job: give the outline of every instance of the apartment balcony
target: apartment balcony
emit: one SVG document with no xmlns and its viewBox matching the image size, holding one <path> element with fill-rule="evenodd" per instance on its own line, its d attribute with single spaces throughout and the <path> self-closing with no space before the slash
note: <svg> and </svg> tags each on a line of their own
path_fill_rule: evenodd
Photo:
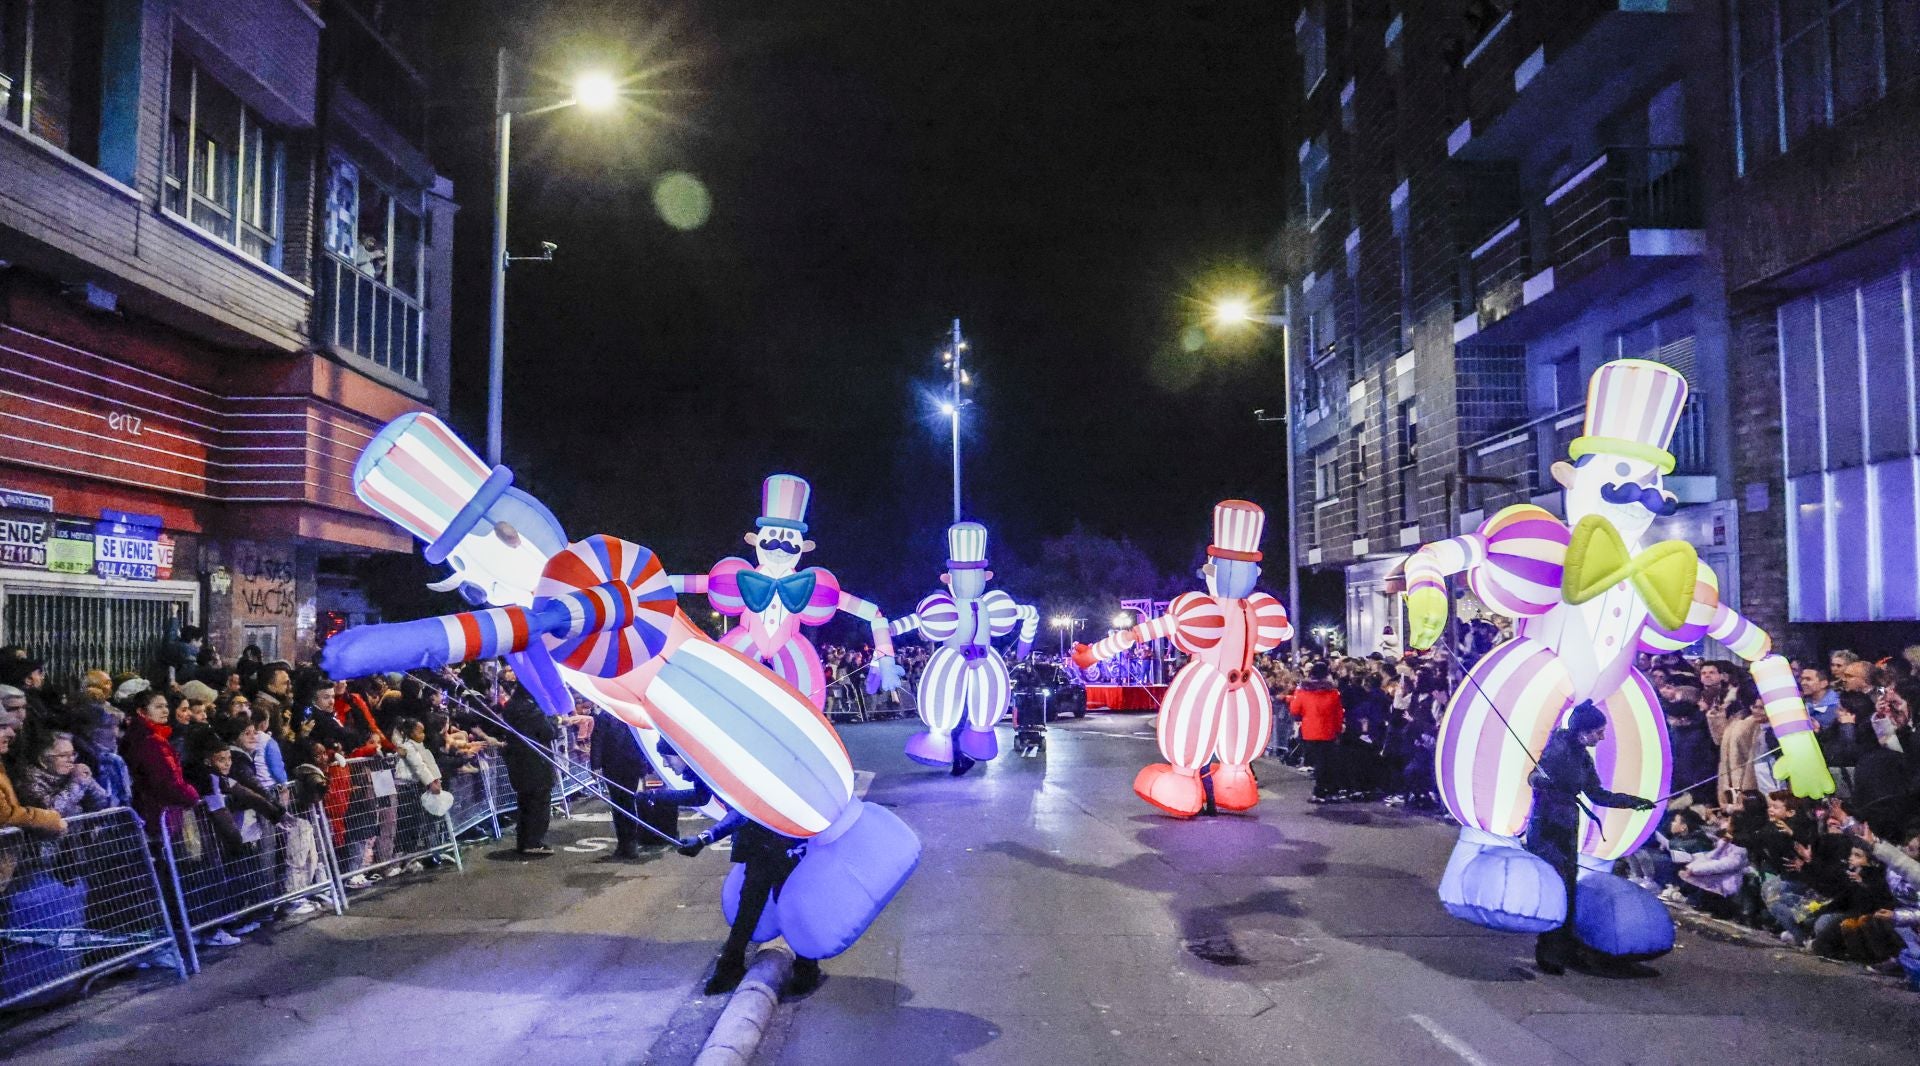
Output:
<svg viewBox="0 0 1920 1066">
<path fill-rule="evenodd" d="M 424 317 L 420 303 L 406 293 L 377 279 L 371 272 L 330 251 L 320 255 L 316 301 L 316 344 L 365 359 L 415 385 L 423 380 L 425 361 Z"/>
<path fill-rule="evenodd" d="M 1454 340 L 1488 344 L 1516 344 L 1563 324 L 1592 306 L 1686 266 L 1705 251 L 1705 235 L 1691 151 L 1684 146 L 1610 148 L 1545 196 L 1504 223 L 1469 253 Z"/>
<path fill-rule="evenodd" d="M 1459 90 L 1460 123 L 1449 133 L 1449 154 L 1463 160 L 1517 159 L 1546 133 L 1588 127 L 1636 99 L 1663 78 L 1688 47 L 1687 22 L 1695 4 L 1684 0 L 1521 0 L 1514 9 L 1485 32 L 1464 57 Z"/>
<path fill-rule="evenodd" d="M 1463 445 L 1465 472 L 1473 477 L 1510 479 L 1510 486 L 1481 483 L 1468 483 L 1466 510 L 1489 513 L 1512 504 L 1534 502 L 1558 511 L 1558 487 L 1549 474 L 1552 463 L 1568 459 L 1567 448 L 1582 431 L 1586 407 L 1582 403 Z M 1708 397 L 1695 391 L 1689 395 L 1669 446 L 1677 465 L 1665 484 L 1684 503 L 1711 502 L 1719 497 L 1708 419 Z"/>
</svg>

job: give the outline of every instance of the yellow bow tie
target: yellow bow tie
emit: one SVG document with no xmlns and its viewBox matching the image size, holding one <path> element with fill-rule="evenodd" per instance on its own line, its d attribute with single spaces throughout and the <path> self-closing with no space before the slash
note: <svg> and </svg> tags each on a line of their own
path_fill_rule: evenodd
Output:
<svg viewBox="0 0 1920 1066">
<path fill-rule="evenodd" d="M 1605 518 L 1589 514 L 1574 527 L 1566 553 L 1562 586 L 1563 596 L 1567 603 L 1578 605 L 1594 599 L 1619 582 L 1629 579 L 1645 601 L 1654 620 L 1666 630 L 1675 630 L 1684 624 L 1693 601 L 1698 572 L 1698 558 L 1693 546 L 1683 541 L 1662 541 L 1630 556 L 1620 534 Z"/>
</svg>

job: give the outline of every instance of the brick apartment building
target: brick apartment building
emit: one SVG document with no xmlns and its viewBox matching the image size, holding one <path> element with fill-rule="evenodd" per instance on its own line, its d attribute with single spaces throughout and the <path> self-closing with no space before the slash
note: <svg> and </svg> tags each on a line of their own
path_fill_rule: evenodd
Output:
<svg viewBox="0 0 1920 1066">
<path fill-rule="evenodd" d="M 1558 511 L 1560 496 L 1545 471 L 1580 431 L 1588 375 L 1606 359 L 1650 358 L 1680 369 L 1693 389 L 1671 447 L 1679 462 L 1669 485 L 1684 504 L 1654 534 L 1691 541 L 1722 577 L 1726 598 L 1787 637 L 1784 469 L 1801 475 L 1812 467 L 1779 465 L 1780 396 L 1776 342 L 1769 339 L 1783 271 L 1870 234 L 1892 243 L 1861 267 L 1886 290 L 1905 263 L 1889 226 L 1914 219 L 1914 180 L 1891 162 L 1915 145 L 1911 119 L 1900 138 L 1871 131 L 1881 154 L 1854 159 L 1851 179 L 1874 205 L 1828 205 L 1833 167 L 1811 146 L 1796 180 L 1792 152 L 1745 176 L 1729 81 L 1737 66 L 1733 22 L 1776 5 L 1645 0 L 1469 0 L 1444 4 L 1314 0 L 1297 4 L 1291 83 L 1300 89 L 1285 127 L 1298 149 L 1297 215 L 1309 249 L 1289 283 L 1302 564 L 1344 575 L 1348 647 L 1372 651 L 1386 623 L 1401 628 L 1397 573 L 1408 548 L 1470 528 L 1501 505 L 1529 500 Z M 1830 67 L 1845 70 L 1836 49 L 1882 57 L 1865 108 L 1898 108 L 1899 65 L 1912 57 L 1912 28 L 1898 25 L 1897 0 L 1834 3 L 1828 23 L 1871 16 L 1872 42 L 1826 38 Z M 1881 611 L 1912 610 L 1914 538 L 1882 531 L 1873 596 Z M 1911 436 L 1887 436 L 1875 456 L 1911 466 Z M 1897 559 L 1904 549 L 1907 597 L 1886 594 Z M 1882 418 L 1911 430 L 1910 391 Z M 1785 223 L 1803 248 L 1758 236 Z M 1845 218 L 1803 225 L 1822 210 Z M 1837 492 L 1867 475 L 1840 474 Z M 1833 596 L 1825 585 L 1801 599 Z"/>
<path fill-rule="evenodd" d="M 1812 6 L 1743 0 L 1714 10 L 1719 37 L 1718 107 L 1730 119 L 1710 232 L 1724 264 L 1730 297 L 1737 481 L 1741 506 L 1742 595 L 1745 612 L 1801 649 L 1815 653 L 1846 645 L 1881 654 L 1920 640 L 1920 398 L 1916 391 L 1920 217 L 1920 7 L 1910 0 L 1864 0 Z"/>
<path fill-rule="evenodd" d="M 402 6 L 338 0 L 0 0 L 0 597 L 0 638 L 48 655 L 57 680 L 87 665 L 145 668 L 170 619 L 198 621 L 229 660 L 250 643 L 272 657 L 307 653 L 329 610 L 354 608 L 350 563 L 370 552 L 408 550 L 408 539 L 362 506 L 351 492 L 350 471 L 360 447 L 383 422 L 407 410 L 446 406 L 452 190 L 424 153 L 426 87 L 385 21 Z"/>
</svg>

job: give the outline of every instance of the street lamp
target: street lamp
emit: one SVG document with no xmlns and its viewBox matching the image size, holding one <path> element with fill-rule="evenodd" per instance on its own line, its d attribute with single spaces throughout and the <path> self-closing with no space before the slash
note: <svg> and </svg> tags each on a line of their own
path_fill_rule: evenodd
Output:
<svg viewBox="0 0 1920 1066">
<path fill-rule="evenodd" d="M 1284 503 L 1286 510 L 1288 612 L 1297 628 L 1301 623 L 1299 581 L 1299 558 L 1297 533 L 1295 432 L 1289 418 L 1294 406 L 1291 378 L 1291 347 L 1287 313 L 1275 314 L 1255 311 L 1252 299 L 1242 296 L 1228 296 L 1217 300 L 1213 306 L 1213 320 L 1218 327 L 1229 329 L 1250 325 L 1276 326 L 1282 329 L 1282 382 L 1285 407 L 1282 415 L 1269 417 L 1263 409 L 1255 409 L 1254 416 L 1258 423 L 1283 423 L 1285 475 Z M 1290 308 L 1290 288 L 1286 294 Z"/>
<path fill-rule="evenodd" d="M 621 96 L 621 85 L 605 72 L 585 72 L 575 79 L 570 97 L 545 101 L 507 96 L 508 52 L 504 47 L 498 50 L 496 68 L 496 163 L 491 278 L 487 428 L 487 462 L 493 466 L 501 462 L 504 373 L 504 323 L 507 267 L 514 260 L 550 261 L 556 246 L 545 243 L 540 256 L 509 257 L 507 245 L 511 127 L 514 112 L 532 115 L 572 106 L 594 112 L 609 110 Z"/>
<path fill-rule="evenodd" d="M 962 386 L 971 385 L 970 379 L 962 367 L 963 357 L 969 347 L 961 332 L 960 320 L 956 317 L 952 321 L 948 347 L 942 352 L 942 361 L 950 376 L 949 398 L 939 405 L 940 412 L 950 420 L 952 460 L 952 500 L 953 522 L 957 524 L 962 520 L 962 501 L 960 423 L 960 409 L 968 405 L 961 395 Z"/>
<path fill-rule="evenodd" d="M 1054 616 L 1050 621 L 1050 625 L 1060 633 L 1060 655 L 1064 659 L 1066 655 L 1066 646 L 1069 634 L 1077 630 L 1084 623 L 1084 619 L 1064 615 L 1062 616 Z"/>
</svg>

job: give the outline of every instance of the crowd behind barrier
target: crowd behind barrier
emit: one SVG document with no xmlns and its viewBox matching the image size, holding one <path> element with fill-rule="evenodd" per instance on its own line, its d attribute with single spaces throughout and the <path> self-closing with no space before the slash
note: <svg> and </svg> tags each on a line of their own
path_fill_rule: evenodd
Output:
<svg viewBox="0 0 1920 1066">
<path fill-rule="evenodd" d="M 547 719 L 501 663 L 336 682 L 312 667 L 265 661 L 252 649 L 230 670 L 188 628 L 169 644 L 163 667 L 145 674 L 89 671 L 74 690 L 51 684 L 25 649 L 0 648 L 0 1009 L 37 1003 L 130 965 L 198 972 L 204 947 L 233 945 L 266 922 L 347 909 L 353 892 L 385 879 L 461 860 L 461 838 L 500 837 L 504 820 L 519 818 L 514 760 L 552 807 L 643 785 L 600 778 L 592 707 Z M 1774 747 L 1754 683 L 1734 662 L 1661 656 L 1640 663 L 1655 684 L 1668 726 L 1676 789 L 1663 830 L 1622 869 L 1674 905 L 1750 926 L 1823 955 L 1920 976 L 1920 750 L 1911 719 L 1920 697 L 1920 647 L 1875 665 L 1843 651 L 1827 661 L 1794 664 L 1841 793 L 1824 804 L 1803 804 L 1780 792 L 1769 770 Z M 1377 802 L 1445 815 L 1433 778 L 1433 739 L 1452 688 L 1445 654 L 1407 655 L 1386 647 L 1369 657 L 1320 657 L 1325 677 L 1307 676 L 1310 661 L 1259 660 L 1276 708 L 1271 756 L 1314 776 L 1314 803 Z M 904 651 L 907 684 L 899 693 L 866 693 L 870 650 L 828 647 L 829 713 L 861 720 L 912 711 L 911 691 L 925 656 Z M 1461 647 L 1462 664 L 1487 649 Z"/>
</svg>

